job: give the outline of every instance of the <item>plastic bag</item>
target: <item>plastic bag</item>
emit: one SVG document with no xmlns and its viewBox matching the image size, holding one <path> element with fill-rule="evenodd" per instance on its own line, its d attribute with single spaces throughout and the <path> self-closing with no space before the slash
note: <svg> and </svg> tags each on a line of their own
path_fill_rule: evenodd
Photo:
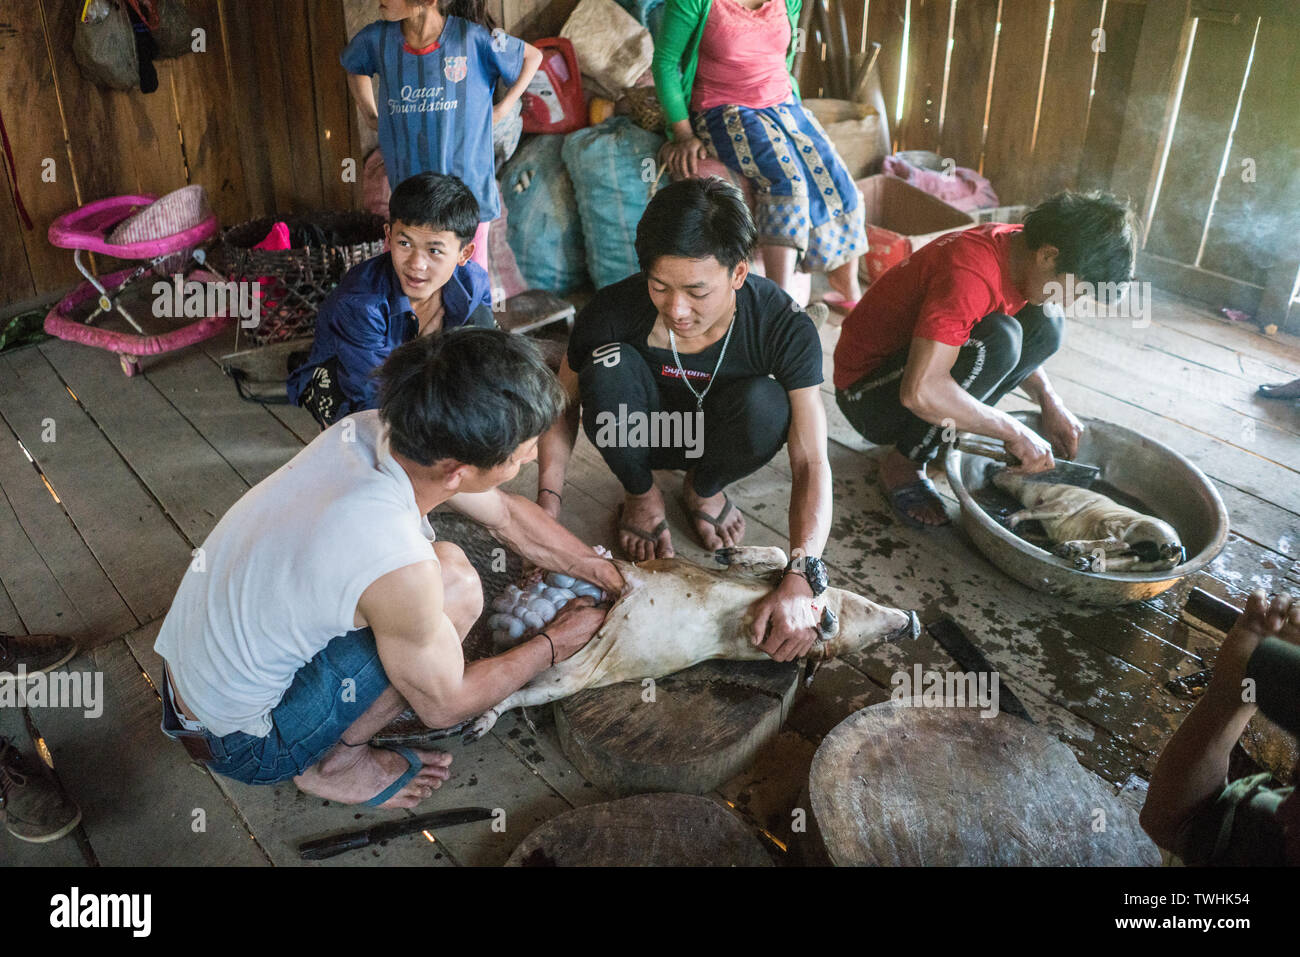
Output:
<svg viewBox="0 0 1300 957">
<path fill-rule="evenodd" d="M 503 168 L 500 178 L 502 198 L 508 211 L 507 237 L 524 280 L 530 289 L 541 289 L 562 295 L 584 285 L 587 279 L 586 255 L 574 187 L 561 156 L 564 137 L 556 134 L 534 136 L 523 143 L 514 156 Z"/>
<path fill-rule="evenodd" d="M 612 0 L 581 0 L 562 28 L 560 35 L 572 42 L 582 72 L 594 78 L 601 87 L 614 94 L 634 85 L 642 74 L 650 67 L 653 57 L 653 43 L 649 31 Z"/>
<path fill-rule="evenodd" d="M 634 246 L 637 225 L 648 204 L 658 176 L 657 155 L 665 139 L 639 127 L 626 117 L 617 116 L 598 125 L 572 133 L 564 138 L 563 157 L 574 187 L 586 245 L 587 268 L 596 287 L 600 288 L 640 271 Z"/>
<path fill-rule="evenodd" d="M 76 62 L 85 76 L 98 85 L 117 90 L 129 90 L 137 88 L 140 82 L 139 64 L 133 28 L 124 9 L 114 4 L 105 17 L 93 23 L 82 22 L 79 16 L 74 28 L 73 51 Z"/>
<path fill-rule="evenodd" d="M 162 59 L 178 57 L 191 52 L 194 40 L 193 31 L 199 27 L 199 23 L 184 3 L 179 0 L 155 0 L 160 24 L 158 29 L 153 31 L 158 48 L 157 58 Z"/>
</svg>

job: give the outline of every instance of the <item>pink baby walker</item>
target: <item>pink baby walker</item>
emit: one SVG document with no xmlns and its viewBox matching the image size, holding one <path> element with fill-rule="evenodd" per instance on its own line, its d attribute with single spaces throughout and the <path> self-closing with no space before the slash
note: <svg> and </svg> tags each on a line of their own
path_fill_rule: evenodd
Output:
<svg viewBox="0 0 1300 957">
<path fill-rule="evenodd" d="M 185 326 L 159 334 L 147 333 L 123 301 L 126 290 L 143 277 L 148 282 L 183 272 L 186 279 L 202 282 L 225 282 L 221 277 L 202 268 L 207 260 L 201 245 L 219 233 L 219 221 L 211 211 L 203 188 L 194 184 L 159 198 L 151 196 L 119 196 L 96 201 L 58 218 L 48 229 L 51 245 L 74 250 L 74 264 L 86 280 L 56 305 L 45 318 L 44 329 L 49 335 L 116 353 L 127 377 L 140 372 L 140 357 L 173 351 L 216 336 L 233 320 L 225 315 L 204 316 Z M 141 264 L 97 278 L 82 263 L 82 251 L 137 261 Z M 120 332 L 93 326 L 94 320 L 116 310 L 136 332 Z M 94 299 L 94 308 L 83 318 L 76 318 L 78 309 Z"/>
</svg>

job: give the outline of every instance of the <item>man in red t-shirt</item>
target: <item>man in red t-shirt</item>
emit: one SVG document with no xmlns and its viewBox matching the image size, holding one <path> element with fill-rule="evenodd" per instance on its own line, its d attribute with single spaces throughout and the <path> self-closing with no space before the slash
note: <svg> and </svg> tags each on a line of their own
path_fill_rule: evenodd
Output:
<svg viewBox="0 0 1300 957">
<path fill-rule="evenodd" d="M 1131 278 L 1136 232 L 1129 207 L 1105 194 L 1061 193 L 1029 211 L 1022 226 L 993 223 L 945 236 L 927 245 L 877 279 L 845 321 L 834 356 L 837 403 L 855 429 L 875 444 L 895 444 L 881 466 L 881 480 L 894 508 L 904 521 L 919 526 L 947 524 L 947 514 L 924 469 L 943 443 L 959 431 L 1000 439 L 1028 473 L 1053 468 L 1053 449 L 1067 459 L 1076 453 L 1082 426 L 1055 393 L 1040 365 L 1061 346 L 1064 322 L 1060 309 L 1047 302 L 1053 291 L 1073 288 L 1073 281 L 1123 284 Z M 1042 409 L 1042 436 L 993 406 L 1020 385 Z"/>
</svg>

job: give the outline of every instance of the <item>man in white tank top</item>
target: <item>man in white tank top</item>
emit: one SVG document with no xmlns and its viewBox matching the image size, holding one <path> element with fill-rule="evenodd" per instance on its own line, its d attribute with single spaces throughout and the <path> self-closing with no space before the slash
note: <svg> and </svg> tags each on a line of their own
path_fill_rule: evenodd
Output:
<svg viewBox="0 0 1300 957">
<path fill-rule="evenodd" d="M 426 514 L 442 502 L 480 522 L 525 559 L 617 592 L 623 586 L 618 570 L 528 500 L 497 489 L 536 456 L 537 440 L 561 411 L 563 398 L 555 378 L 528 341 L 495 330 L 469 329 L 415 340 L 395 351 L 381 369 L 381 408 L 340 420 L 231 507 L 196 553 L 154 645 L 166 662 L 163 729 L 218 772 L 246 783 L 274 783 L 292 778 L 302 791 L 339 802 L 411 808 L 447 779 L 450 755 L 430 750 L 372 748 L 368 740 L 409 705 L 430 728 L 449 727 L 481 714 L 556 662 L 575 654 L 598 629 L 606 614 L 588 599 L 574 600 L 543 633 L 502 655 L 465 664 L 460 644 L 481 612 L 484 598 L 477 575 L 459 546 L 435 541 Z"/>
</svg>

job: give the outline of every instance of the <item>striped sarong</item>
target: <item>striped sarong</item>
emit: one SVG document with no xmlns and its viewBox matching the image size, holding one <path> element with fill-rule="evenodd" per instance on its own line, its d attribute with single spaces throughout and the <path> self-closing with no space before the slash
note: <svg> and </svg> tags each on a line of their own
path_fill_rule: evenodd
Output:
<svg viewBox="0 0 1300 957">
<path fill-rule="evenodd" d="M 693 114 L 693 125 L 697 135 L 725 165 L 749 179 L 755 189 L 755 217 L 760 245 L 790 246 L 799 251 L 798 268 L 804 271 L 830 271 L 868 251 L 862 200 L 853 179 L 818 121 L 797 99 L 771 107 L 758 109 L 728 104 Z"/>
</svg>

